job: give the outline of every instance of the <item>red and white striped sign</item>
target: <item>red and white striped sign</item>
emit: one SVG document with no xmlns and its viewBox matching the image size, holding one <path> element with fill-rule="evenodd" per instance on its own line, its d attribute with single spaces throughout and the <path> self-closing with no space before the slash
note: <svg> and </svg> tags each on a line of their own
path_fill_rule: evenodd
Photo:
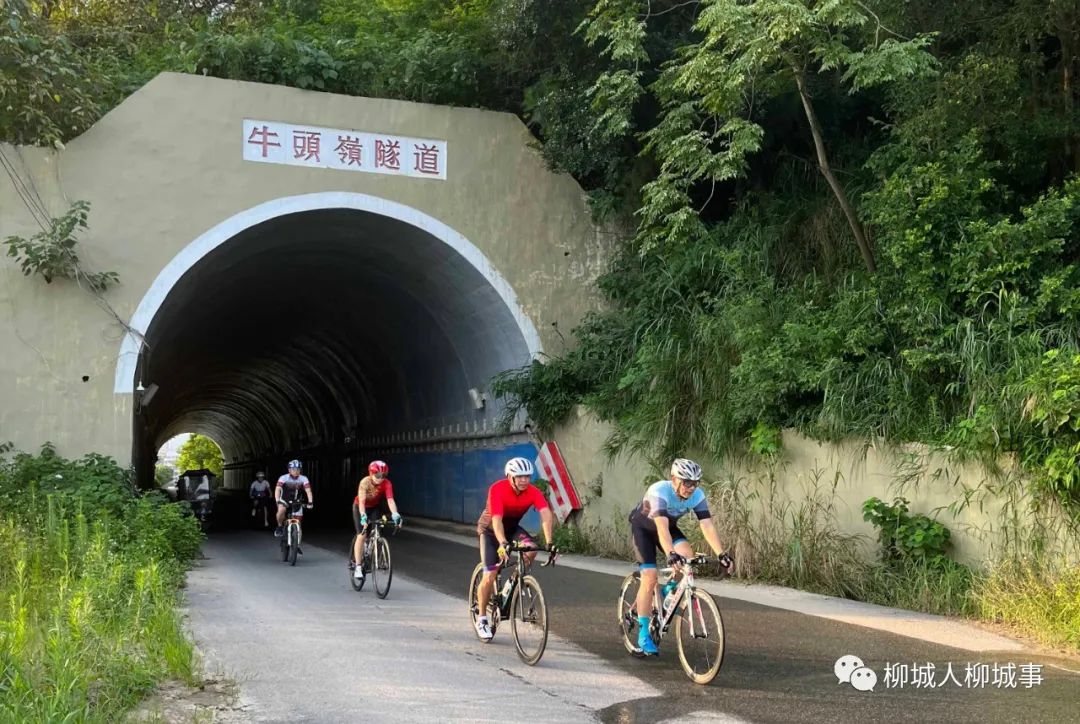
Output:
<svg viewBox="0 0 1080 724">
<path fill-rule="evenodd" d="M 542 477 L 550 482 L 548 494 L 549 501 L 560 523 L 564 522 L 572 511 L 582 507 L 571 478 L 555 442 L 550 440 L 542 445 L 535 463 Z"/>
</svg>

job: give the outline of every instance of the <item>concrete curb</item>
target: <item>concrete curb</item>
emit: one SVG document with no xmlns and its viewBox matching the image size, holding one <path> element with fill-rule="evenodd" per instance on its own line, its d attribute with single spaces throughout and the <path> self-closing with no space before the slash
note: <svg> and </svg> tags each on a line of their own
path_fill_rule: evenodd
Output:
<svg viewBox="0 0 1080 724">
<path fill-rule="evenodd" d="M 955 619 L 839 598 L 771 585 L 705 580 L 700 587 L 719 597 L 734 599 L 887 632 L 972 652 L 1033 652 L 1024 644 Z M 472 526 L 410 517 L 408 523 L 411 530 L 420 534 L 472 547 L 478 546 Z M 632 563 L 582 555 L 564 554 L 559 557 L 559 565 L 623 577 L 635 569 Z"/>
</svg>

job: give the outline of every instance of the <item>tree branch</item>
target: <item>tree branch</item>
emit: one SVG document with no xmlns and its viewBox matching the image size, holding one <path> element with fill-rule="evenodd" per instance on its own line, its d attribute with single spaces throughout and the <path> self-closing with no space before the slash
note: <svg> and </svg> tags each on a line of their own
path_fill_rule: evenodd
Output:
<svg viewBox="0 0 1080 724">
<path fill-rule="evenodd" d="M 822 130 L 806 86 L 805 74 L 801 68 L 794 68 L 796 82 L 805 113 L 810 126 L 818 161 L 819 168 L 837 199 L 846 217 L 866 266 L 871 273 L 876 273 L 875 260 L 864 230 L 851 204 L 843 187 L 832 170 L 828 158 L 823 139 Z"/>
<path fill-rule="evenodd" d="M 689 0 L 675 5 L 667 9 L 654 13 L 651 11 L 651 0 L 650 0 L 648 10 L 642 19 L 648 20 L 651 17 L 656 17 L 670 12 L 685 6 L 699 4 L 701 0 Z"/>
</svg>

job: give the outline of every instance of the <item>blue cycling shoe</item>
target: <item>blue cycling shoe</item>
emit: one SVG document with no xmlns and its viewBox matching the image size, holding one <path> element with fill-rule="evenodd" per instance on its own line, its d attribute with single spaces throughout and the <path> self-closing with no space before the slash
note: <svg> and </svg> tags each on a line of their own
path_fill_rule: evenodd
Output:
<svg viewBox="0 0 1080 724">
<path fill-rule="evenodd" d="M 639 630 L 638 642 L 638 646 L 643 654 L 649 656 L 658 656 L 658 648 L 652 638 L 647 628 L 643 628 Z"/>
</svg>

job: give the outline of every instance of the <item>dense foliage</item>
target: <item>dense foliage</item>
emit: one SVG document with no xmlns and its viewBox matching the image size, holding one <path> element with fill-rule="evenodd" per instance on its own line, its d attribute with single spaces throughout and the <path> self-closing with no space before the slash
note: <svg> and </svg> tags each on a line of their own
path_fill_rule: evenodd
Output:
<svg viewBox="0 0 1080 724">
<path fill-rule="evenodd" d="M 618 428 L 612 447 L 633 447 L 658 458 L 689 449 L 718 453 L 775 439 L 775 429 L 791 426 L 818 437 L 874 436 L 897 442 L 918 441 L 993 460 L 1014 453 L 1049 499 L 1074 506 L 1080 489 L 1075 471 L 1080 439 L 1077 257 L 1080 250 L 1080 142 L 1076 74 L 1080 66 L 1080 8 L 1069 0 L 980 0 L 888 2 L 881 0 L 136 0 L 16 0 L 7 3 L 0 52 L 0 131 L 6 140 L 48 144 L 69 138 L 160 70 L 173 70 L 330 91 L 515 111 L 532 126 L 552 167 L 572 173 L 590 192 L 599 218 L 629 231 L 600 287 L 609 304 L 582 323 L 573 352 L 506 375 L 496 387 L 549 428 L 581 402 Z"/>
</svg>

